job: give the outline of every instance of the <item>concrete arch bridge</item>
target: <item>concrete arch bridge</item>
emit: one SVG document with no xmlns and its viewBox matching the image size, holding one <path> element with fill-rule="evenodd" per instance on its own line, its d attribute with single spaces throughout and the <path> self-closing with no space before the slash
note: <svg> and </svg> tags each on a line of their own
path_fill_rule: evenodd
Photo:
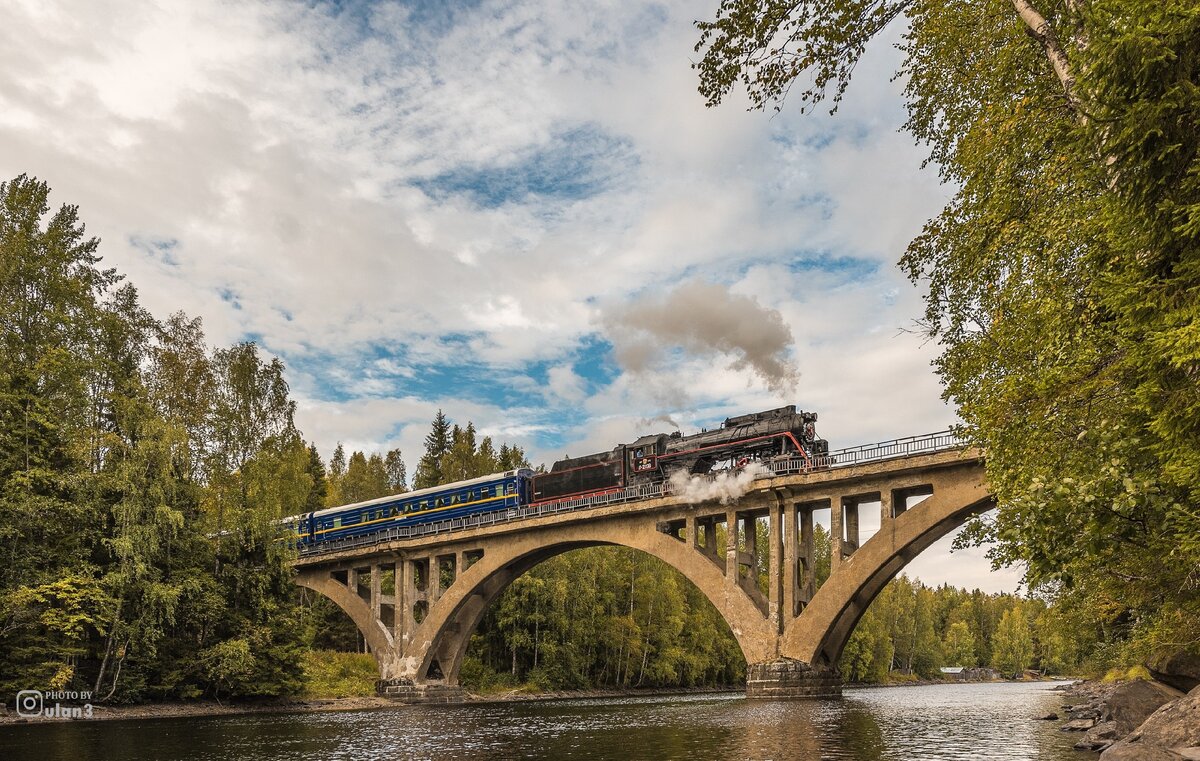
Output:
<svg viewBox="0 0 1200 761">
<path fill-rule="evenodd" d="M 787 463 L 776 463 L 733 504 L 689 503 L 654 486 L 623 493 L 403 528 L 303 555 L 296 562 L 296 583 L 329 597 L 357 624 L 380 667 L 379 692 L 412 701 L 447 701 L 459 698 L 458 674 L 471 635 L 487 609 L 510 583 L 543 560 L 576 548 L 613 544 L 641 550 L 675 567 L 709 599 L 728 624 L 748 663 L 747 694 L 752 697 L 818 696 L 841 693 L 835 665 L 858 620 L 874 597 L 912 558 L 973 516 L 993 507 L 979 450 L 964 447 L 952 434 L 943 433 L 836 451 L 815 470 L 792 472 Z M 827 510 L 831 529 L 830 576 L 817 591 L 815 582 L 814 515 Z M 768 591 L 763 594 L 753 572 L 757 553 L 755 521 L 768 521 Z M 879 506 L 880 530 L 860 543 L 860 512 Z M 734 538 L 718 556 L 717 526 Z"/>
</svg>

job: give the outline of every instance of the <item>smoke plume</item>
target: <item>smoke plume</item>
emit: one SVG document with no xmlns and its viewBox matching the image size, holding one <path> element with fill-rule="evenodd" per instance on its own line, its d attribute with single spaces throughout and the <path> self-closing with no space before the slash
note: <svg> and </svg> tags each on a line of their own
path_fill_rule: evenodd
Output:
<svg viewBox="0 0 1200 761">
<path fill-rule="evenodd" d="M 692 475 L 683 470 L 674 471 L 669 478 L 670 493 L 681 497 L 689 504 L 717 501 L 724 506 L 738 500 L 746 493 L 757 478 L 772 473 L 769 469 L 758 463 L 751 463 L 739 471 L 718 473 L 715 477 Z"/>
<path fill-rule="evenodd" d="M 639 427 L 646 427 L 652 426 L 657 423 L 664 423 L 679 431 L 682 426 L 670 416 L 666 414 L 661 414 L 650 418 L 644 418 L 639 421 Z"/>
<path fill-rule="evenodd" d="M 609 314 L 606 323 L 612 335 L 617 361 L 630 372 L 642 372 L 653 366 L 675 346 L 698 356 L 722 354 L 733 357 L 729 367 L 735 370 L 750 369 L 774 392 L 794 392 L 799 373 L 787 357 L 794 338 L 778 310 L 763 307 L 752 297 L 730 293 L 726 287 L 697 281 L 681 285 L 663 297 L 645 297 Z"/>
</svg>

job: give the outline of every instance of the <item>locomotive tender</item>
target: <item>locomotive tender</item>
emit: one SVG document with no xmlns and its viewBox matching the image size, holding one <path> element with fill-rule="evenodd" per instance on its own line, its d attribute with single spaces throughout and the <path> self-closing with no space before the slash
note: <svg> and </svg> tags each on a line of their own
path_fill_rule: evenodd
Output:
<svg viewBox="0 0 1200 761">
<path fill-rule="evenodd" d="M 334 540 L 370 535 L 403 525 L 419 524 L 468 515 L 612 493 L 629 487 L 661 482 L 680 470 L 698 476 L 720 468 L 735 468 L 780 457 L 802 459 L 810 469 L 814 458 L 828 454 L 828 442 L 815 435 L 816 413 L 797 411 L 794 404 L 776 409 L 727 418 L 720 428 L 687 436 L 679 432 L 645 435 L 631 443 L 617 445 L 613 450 L 557 461 L 548 472 L 538 473 L 523 468 L 473 479 L 294 516 L 281 520 L 294 544 L 306 550 Z"/>
</svg>

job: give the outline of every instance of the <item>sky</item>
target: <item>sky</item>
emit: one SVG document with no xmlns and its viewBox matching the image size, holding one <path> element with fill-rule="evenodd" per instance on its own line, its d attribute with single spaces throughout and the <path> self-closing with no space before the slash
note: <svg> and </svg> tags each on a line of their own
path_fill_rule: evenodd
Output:
<svg viewBox="0 0 1200 761">
<path fill-rule="evenodd" d="M 905 132 L 896 28 L 868 52 L 838 113 L 802 113 L 796 101 L 777 113 L 749 111 L 740 93 L 711 110 L 696 91 L 694 20 L 712 17 L 717 0 L 535 2 L 531 0 L 444 2 L 7 0 L 0 36 L 0 177 L 29 173 L 51 184 L 53 203 L 76 203 L 104 258 L 138 287 L 145 306 L 161 319 L 178 310 L 201 317 L 211 344 L 252 340 L 285 361 L 301 431 L 328 457 L 339 440 L 350 450 L 402 449 L 412 470 L 436 410 L 499 440 L 524 446 L 534 464 L 604 450 L 647 433 L 712 426 L 728 416 L 792 403 L 819 413 L 818 431 L 836 448 L 945 429 L 956 420 L 930 364 L 939 350 L 915 332 L 923 295 L 895 266 L 909 241 L 952 194 Z M 955 552 L 944 539 L 911 564 L 908 572 L 930 582 L 1012 591 L 1021 577 L 1014 568 L 992 573 L 981 548 Z"/>
</svg>

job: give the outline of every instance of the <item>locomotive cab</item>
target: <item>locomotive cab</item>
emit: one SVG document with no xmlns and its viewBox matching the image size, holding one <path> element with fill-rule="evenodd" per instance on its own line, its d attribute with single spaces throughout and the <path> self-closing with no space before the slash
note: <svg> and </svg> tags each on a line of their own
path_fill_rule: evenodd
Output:
<svg viewBox="0 0 1200 761">
<path fill-rule="evenodd" d="M 632 476 L 658 472 L 658 459 L 666 450 L 667 434 L 656 434 L 642 437 L 633 443 L 626 445 L 627 461 L 627 472 Z"/>
</svg>

